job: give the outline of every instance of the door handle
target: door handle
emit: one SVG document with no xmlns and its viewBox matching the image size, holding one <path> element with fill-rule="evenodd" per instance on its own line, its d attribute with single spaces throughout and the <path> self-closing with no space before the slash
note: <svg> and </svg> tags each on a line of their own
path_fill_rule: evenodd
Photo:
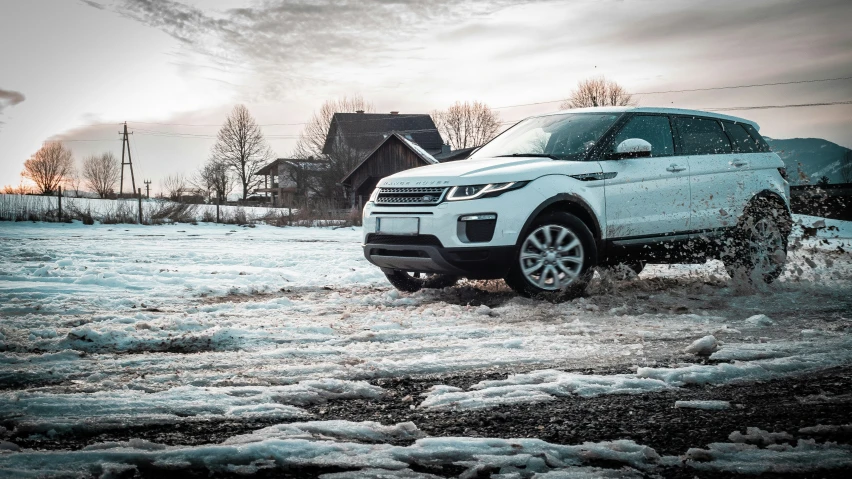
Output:
<svg viewBox="0 0 852 479">
<path fill-rule="evenodd" d="M 677 164 L 674 163 L 665 169 L 668 171 L 671 172 L 677 172 L 684 171 L 686 168 Z"/>
<path fill-rule="evenodd" d="M 730 164 L 735 167 L 739 168 L 740 167 L 748 166 L 748 162 L 743 160 L 737 159 L 734 160 L 730 162 Z"/>
</svg>

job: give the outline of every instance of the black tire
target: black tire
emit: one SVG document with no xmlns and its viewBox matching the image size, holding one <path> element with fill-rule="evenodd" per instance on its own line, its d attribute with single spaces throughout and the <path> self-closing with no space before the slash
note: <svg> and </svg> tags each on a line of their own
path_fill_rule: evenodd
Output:
<svg viewBox="0 0 852 479">
<path fill-rule="evenodd" d="M 786 208 L 775 200 L 767 198 L 757 198 L 754 202 L 747 206 L 721 258 L 729 275 L 733 278 L 741 278 L 753 283 L 771 283 L 783 273 L 786 261 L 789 235 L 792 225 L 792 220 Z"/>
<path fill-rule="evenodd" d="M 524 296 L 551 301 L 562 301 L 574 298 L 582 294 L 593 274 L 597 261 L 597 252 L 594 237 L 585 223 L 575 216 L 568 213 L 556 211 L 539 216 L 522 235 L 517 246 L 513 264 L 505 280 L 512 289 Z M 569 232 L 561 239 L 552 235 L 562 235 L 563 230 Z M 547 241 L 548 235 L 553 240 L 546 246 L 541 240 Z M 537 241 L 543 248 L 536 246 Z"/>
<path fill-rule="evenodd" d="M 388 280 L 397 290 L 411 293 L 416 292 L 423 288 L 430 288 L 437 289 L 454 286 L 460 279 L 456 276 L 440 274 L 426 274 L 414 273 L 398 270 L 383 270 Z"/>
</svg>

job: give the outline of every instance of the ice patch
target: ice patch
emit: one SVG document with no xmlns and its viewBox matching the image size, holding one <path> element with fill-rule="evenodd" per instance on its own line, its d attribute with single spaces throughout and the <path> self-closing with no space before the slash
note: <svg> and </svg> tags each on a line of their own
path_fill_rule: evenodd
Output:
<svg viewBox="0 0 852 479">
<path fill-rule="evenodd" d="M 441 409 L 477 409 L 506 404 L 542 402 L 565 396 L 575 395 L 583 397 L 590 397 L 605 394 L 635 394 L 666 389 L 668 385 L 659 380 L 638 378 L 632 375 L 585 375 L 552 370 L 541 370 L 525 374 L 510 375 L 506 380 L 483 381 L 472 386 L 469 391 L 461 391 L 456 388 L 433 388 L 419 407 Z"/>
<path fill-rule="evenodd" d="M 512 473 L 522 468 L 528 471 L 550 472 L 554 470 L 577 471 L 577 466 L 590 461 L 605 461 L 641 470 L 653 469 L 661 457 L 652 449 L 627 440 L 576 445 L 553 444 L 537 439 L 510 439 L 453 437 L 423 438 L 407 446 L 353 442 L 355 438 L 413 437 L 421 434 L 411 423 L 385 426 L 375 423 L 349 423 L 336 421 L 332 423 L 296 423 L 290 430 L 267 428 L 265 433 L 237 436 L 221 444 L 196 446 L 163 446 L 139 440 L 117 443 L 103 443 L 75 451 L 27 451 L 0 455 L 0 475 L 26 470 L 31 477 L 63 475 L 96 475 L 101 464 L 114 464 L 129 468 L 142 465 L 164 468 L 196 468 L 214 473 L 241 471 L 251 474 L 265 468 L 333 467 L 363 471 L 376 477 L 407 477 L 409 466 L 463 465 L 469 468 L 465 476 L 472 476 L 477 470 L 497 468 L 500 473 Z M 340 430 L 342 426 L 343 436 L 332 440 L 328 435 Z M 352 472 L 340 477 L 364 477 Z M 379 470 L 389 471 L 390 475 L 382 476 Z"/>
<path fill-rule="evenodd" d="M 771 320 L 770 318 L 763 314 L 757 314 L 759 315 L 754 315 L 744 320 L 744 323 L 754 327 L 765 327 L 774 325 L 775 321 Z"/>
<path fill-rule="evenodd" d="M 733 443 L 740 443 L 761 445 L 766 446 L 783 441 L 793 441 L 793 436 L 786 432 L 769 432 L 756 427 L 748 427 L 745 435 L 738 431 L 732 432 L 727 439 Z"/>
<path fill-rule="evenodd" d="M 707 449 L 693 448 L 688 450 L 685 456 L 685 465 L 698 470 L 754 475 L 766 473 L 789 474 L 801 474 L 822 469 L 838 469 L 852 466 L 852 447 L 829 442 L 820 444 L 812 440 L 799 440 L 796 446 L 785 445 L 775 445 L 762 449 L 755 445 L 739 443 L 711 443 Z M 680 458 L 664 457 L 662 463 L 674 465 L 680 463 Z"/>
<path fill-rule="evenodd" d="M 198 420 L 274 419 L 279 420 L 310 417 L 301 407 L 335 399 L 376 398 L 384 394 L 382 389 L 364 382 L 325 379 L 305 381 L 293 385 L 279 386 L 203 387 L 183 386 L 152 393 L 135 390 L 119 390 L 90 393 L 56 394 L 27 391 L 0 394 L 0 417 L 6 417 L 21 432 L 45 432 L 51 430 L 61 433 L 72 431 L 87 431 L 153 424 L 167 424 Z M 89 376 L 94 382 L 101 378 Z"/>
<path fill-rule="evenodd" d="M 729 401 L 713 400 L 692 400 L 690 401 L 675 401 L 675 407 L 678 408 L 694 409 L 709 410 L 723 410 L 730 409 L 731 405 Z"/>
<path fill-rule="evenodd" d="M 707 335 L 695 341 L 685 348 L 684 352 L 701 356 L 708 356 L 719 349 L 719 344 L 714 335 Z"/>
</svg>

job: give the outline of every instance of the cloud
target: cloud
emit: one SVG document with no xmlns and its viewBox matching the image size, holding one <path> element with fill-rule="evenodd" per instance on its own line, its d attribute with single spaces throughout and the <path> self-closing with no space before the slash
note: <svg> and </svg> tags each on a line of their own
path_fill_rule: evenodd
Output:
<svg viewBox="0 0 852 479">
<path fill-rule="evenodd" d="M 510 0 L 468 2 L 461 0 L 263 0 L 248 7 L 218 11 L 200 8 L 174 0 L 113 0 L 108 8 L 121 15 L 163 31 L 194 52 L 202 54 L 223 68 L 248 71 L 261 80 L 264 88 L 273 90 L 319 82 L 337 81 L 335 75 L 349 67 L 367 69 L 385 66 L 400 58 L 410 58 L 419 54 L 420 42 L 438 27 L 475 16 L 488 14 L 512 4 Z"/>
<path fill-rule="evenodd" d="M 26 97 L 21 93 L 16 91 L 0 89 L 0 115 L 6 108 L 14 106 L 24 101 L 25 101 Z"/>
</svg>

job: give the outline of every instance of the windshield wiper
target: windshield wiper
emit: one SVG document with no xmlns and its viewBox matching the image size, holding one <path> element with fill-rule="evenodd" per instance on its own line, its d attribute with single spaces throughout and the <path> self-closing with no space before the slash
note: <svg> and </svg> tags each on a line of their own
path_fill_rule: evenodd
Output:
<svg viewBox="0 0 852 479">
<path fill-rule="evenodd" d="M 550 158 L 556 160 L 561 160 L 560 158 L 550 154 L 542 153 L 513 153 L 515 154 L 503 155 L 497 155 L 497 157 L 543 157 Z"/>
</svg>

